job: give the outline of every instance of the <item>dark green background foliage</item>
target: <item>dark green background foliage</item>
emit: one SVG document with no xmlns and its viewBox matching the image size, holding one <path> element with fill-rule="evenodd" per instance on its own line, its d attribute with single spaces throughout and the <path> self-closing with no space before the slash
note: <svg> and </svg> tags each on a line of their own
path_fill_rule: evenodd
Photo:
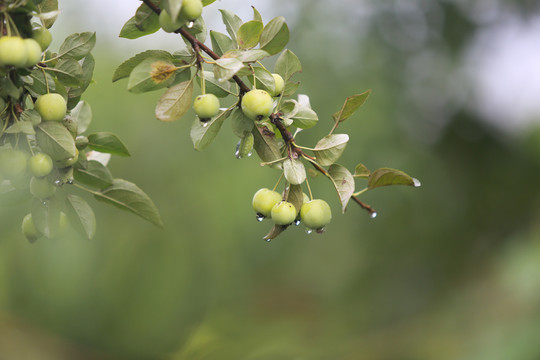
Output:
<svg viewBox="0 0 540 360">
<path fill-rule="evenodd" d="M 360 161 L 372 169 L 385 166 L 402 169 L 422 180 L 422 188 L 395 187 L 372 191 L 362 198 L 379 211 L 375 221 L 353 203 L 343 216 L 330 182 L 317 178 L 311 181 L 314 191 L 329 201 L 335 216 L 325 235 L 307 235 L 299 228 L 289 230 L 269 244 L 262 241 L 261 224 L 256 221 L 249 202 L 258 188 L 273 186 L 277 172 L 258 166 L 256 157 L 238 160 L 234 157 L 236 137 L 226 130 L 203 152 L 194 151 L 189 135 L 194 114 L 173 123 L 160 123 L 153 118 L 158 93 L 135 95 L 125 90 L 126 83 L 110 83 L 114 68 L 131 54 L 119 54 L 104 45 L 127 40 L 99 39 L 94 54 L 96 61 L 95 82 L 84 95 L 94 111 L 92 128 L 119 134 L 131 152 L 131 158 L 113 158 L 110 166 L 114 173 L 133 180 L 151 196 L 162 215 L 163 229 L 97 202 L 95 206 L 98 228 L 93 241 L 71 236 L 29 244 L 20 234 L 19 224 L 29 204 L 0 207 L 2 234 L 0 245 L 0 356 L 12 359 L 393 359 L 539 359 L 538 339 L 540 314 L 540 159 L 538 128 L 515 135 L 497 130 L 468 107 L 452 101 L 438 108 L 429 97 L 411 97 L 415 91 L 452 98 L 448 82 L 473 38 L 488 25 L 474 20 L 472 5 L 458 5 L 458 1 L 405 1 L 406 7 L 373 0 L 365 5 L 374 10 L 369 21 L 357 20 L 364 1 L 347 1 L 330 13 L 325 1 L 298 1 L 301 17 L 285 14 L 292 32 L 289 47 L 302 60 L 301 93 L 308 94 L 320 120 L 316 128 L 299 136 L 304 143 L 316 142 L 332 124 L 331 117 L 346 96 L 372 88 L 370 99 L 345 125 L 351 140 L 340 162 L 352 168 Z M 526 21 L 540 10 L 534 1 L 502 1 L 500 11 Z M 417 21 L 410 10 L 426 19 L 427 38 L 420 42 L 406 36 Z M 458 83 L 461 92 L 470 92 L 472 79 L 464 78 Z M 423 66 L 414 66 L 419 52 L 432 54 Z M 277 13 L 283 2 L 273 1 Z M 274 16 L 262 14 L 265 21 Z"/>
</svg>

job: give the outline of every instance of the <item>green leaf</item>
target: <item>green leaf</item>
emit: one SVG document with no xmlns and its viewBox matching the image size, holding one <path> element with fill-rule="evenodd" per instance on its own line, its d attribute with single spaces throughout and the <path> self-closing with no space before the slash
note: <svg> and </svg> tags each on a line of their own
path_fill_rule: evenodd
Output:
<svg viewBox="0 0 540 360">
<path fill-rule="evenodd" d="M 396 185 L 404 185 L 418 187 L 422 184 L 418 180 L 399 170 L 388 168 L 382 168 L 376 170 L 369 176 L 368 181 L 368 189 L 373 189 L 378 187 Z"/>
<path fill-rule="evenodd" d="M 253 6 L 252 5 L 253 13 L 253 20 L 260 21 L 262 24 L 263 20 L 262 17 L 258 10 Z"/>
<path fill-rule="evenodd" d="M 89 186 L 102 189 L 112 185 L 113 183 L 113 178 L 108 168 L 99 162 L 94 160 L 89 160 L 85 168 L 75 168 L 74 173 L 74 177 L 76 181 Z"/>
<path fill-rule="evenodd" d="M 88 135 L 88 147 L 96 151 L 104 153 L 109 153 L 114 155 L 125 156 L 130 156 L 129 151 L 119 138 L 115 135 L 111 133 L 107 132 L 99 132 Z"/>
<path fill-rule="evenodd" d="M 371 90 L 367 90 L 361 94 L 351 96 L 346 99 L 340 111 L 336 112 L 333 116 L 335 122 L 340 122 L 344 121 L 350 117 L 357 109 L 363 105 L 371 93 Z"/>
<path fill-rule="evenodd" d="M 22 89 L 15 85 L 9 77 L 0 77 L 0 94 L 10 96 L 15 99 L 19 98 Z"/>
<path fill-rule="evenodd" d="M 134 214 L 139 216 L 157 226 L 162 228 L 163 224 L 159 212 L 149 196 L 133 183 L 122 179 L 114 179 L 113 185 L 96 193 L 95 194 L 96 199 L 103 202 L 117 207 L 123 210 L 131 212 Z"/>
<path fill-rule="evenodd" d="M 79 60 L 83 58 L 88 55 L 93 48 L 96 41 L 96 37 L 95 32 L 84 32 L 82 33 L 77 33 L 69 35 L 64 41 L 59 50 L 58 55 L 60 57 L 70 57 Z"/>
<path fill-rule="evenodd" d="M 354 179 L 352 175 L 346 168 L 342 166 L 337 164 L 332 164 L 328 170 L 329 175 L 338 193 L 339 198 L 342 206 L 342 212 L 344 213 L 346 209 L 348 203 L 354 191 L 355 184 L 354 183 Z"/>
<path fill-rule="evenodd" d="M 206 24 L 203 17 L 198 17 L 195 21 L 191 27 L 189 27 L 185 26 L 184 29 L 202 43 L 204 43 L 206 40 L 208 32 L 206 25 Z M 191 47 L 191 43 L 186 39 L 182 37 L 182 38 L 188 47 Z"/>
<path fill-rule="evenodd" d="M 319 119 L 317 114 L 313 110 L 309 108 L 304 106 L 300 106 L 295 113 L 291 118 L 293 121 L 293 125 L 299 128 L 306 129 L 310 128 L 316 125 Z"/>
<path fill-rule="evenodd" d="M 190 134 L 194 147 L 197 151 L 202 151 L 210 145 L 217 135 L 224 121 L 231 113 L 231 109 L 227 109 L 226 111 L 221 112 L 216 116 L 209 121 L 204 123 L 197 118 L 193 122 Z"/>
<path fill-rule="evenodd" d="M 182 82 L 166 90 L 157 103 L 155 111 L 156 118 L 161 121 L 171 122 L 179 119 L 191 108 L 193 88 L 193 79 L 190 80 Z"/>
<path fill-rule="evenodd" d="M 284 18 L 280 16 L 271 20 L 264 28 L 261 35 L 260 40 L 260 49 L 267 51 L 270 55 L 274 55 L 280 52 L 285 47 L 289 40 L 289 30 Z"/>
<path fill-rule="evenodd" d="M 215 78 L 213 72 L 204 71 L 204 76 L 206 87 L 206 92 L 211 93 L 221 98 L 227 97 L 229 95 L 235 95 L 231 90 L 231 82 L 218 82 Z M 200 86 L 200 78 L 198 75 L 197 79 Z"/>
<path fill-rule="evenodd" d="M 272 94 L 275 92 L 275 80 L 272 75 L 269 71 L 261 67 L 252 67 L 256 81 L 256 85 L 257 89 L 261 89 L 266 91 Z M 247 77 L 253 86 L 254 84 L 253 75 Z"/>
<path fill-rule="evenodd" d="M 61 160 L 76 156 L 76 149 L 73 137 L 66 127 L 60 122 L 41 122 L 36 129 L 36 138 L 38 146 L 54 160 Z"/>
<path fill-rule="evenodd" d="M 267 128 L 263 126 L 255 126 L 252 132 L 254 136 L 254 148 L 262 162 L 273 162 L 282 158 L 279 144 L 274 133 Z M 279 163 L 278 167 L 282 166 Z"/>
<path fill-rule="evenodd" d="M 213 51 L 220 57 L 225 53 L 236 48 L 236 43 L 226 35 L 216 31 L 210 30 L 210 35 L 212 46 Z"/>
<path fill-rule="evenodd" d="M 159 22 L 159 18 L 157 14 L 152 11 L 147 5 L 143 3 L 139 7 L 136 12 L 135 16 L 129 19 L 124 25 L 121 31 L 119 36 L 123 38 L 131 39 L 135 39 L 147 35 L 152 34 L 160 29 Z"/>
<path fill-rule="evenodd" d="M 255 125 L 253 120 L 245 116 L 241 109 L 237 107 L 233 111 L 231 115 L 231 121 L 233 133 L 240 138 L 244 138 L 247 133 L 251 133 Z"/>
<path fill-rule="evenodd" d="M 34 124 L 30 121 L 19 121 L 15 123 L 14 123 L 5 130 L 5 133 L 12 134 L 22 133 L 23 134 L 32 135 L 36 134 L 33 125 Z"/>
<path fill-rule="evenodd" d="M 29 91 L 32 96 L 37 98 L 39 95 L 47 94 L 47 84 L 50 92 L 55 92 L 56 89 L 54 79 L 49 73 L 45 72 L 45 73 L 39 69 L 33 69 L 28 78 L 29 81 L 25 83 L 25 88 Z M 0 78 L 0 89 L 6 89 L 5 85 L 2 81 Z"/>
<path fill-rule="evenodd" d="M 202 2 L 203 6 L 207 6 L 215 2 L 217 0 L 202 0 Z"/>
<path fill-rule="evenodd" d="M 71 224 L 76 231 L 86 238 L 90 240 L 94 237 L 96 230 L 96 220 L 94 212 L 88 203 L 82 198 L 78 196 L 69 194 L 66 198 L 66 214 Z"/>
<path fill-rule="evenodd" d="M 39 124 L 41 121 L 41 117 L 39 113 L 36 110 L 32 109 L 25 109 L 21 114 L 19 120 L 23 121 L 24 122 L 29 122 L 35 126 Z M 35 130 L 31 133 L 35 134 Z"/>
<path fill-rule="evenodd" d="M 95 66 L 95 61 L 92 55 L 88 54 L 84 59 L 82 65 L 82 75 L 79 80 L 81 81 L 81 85 L 75 88 L 71 88 L 68 93 L 68 98 L 75 98 L 82 95 L 88 87 L 92 81 L 94 68 Z"/>
<path fill-rule="evenodd" d="M 81 79 L 83 75 L 83 71 L 81 66 L 78 61 L 71 58 L 65 58 L 58 61 L 57 65 L 54 67 L 48 67 L 44 70 L 55 72 L 58 80 L 62 85 L 67 86 L 73 86 L 75 87 L 81 85 Z"/>
<path fill-rule="evenodd" d="M 128 84 L 128 91 L 135 93 L 143 93 L 152 91 L 166 87 L 174 80 L 174 76 L 176 72 L 176 66 L 173 65 L 171 61 L 153 58 L 148 58 L 139 63 L 132 71 L 129 77 Z"/>
<path fill-rule="evenodd" d="M 290 96 L 294 94 L 298 90 L 300 83 L 301 82 L 288 82 L 285 84 L 285 88 L 282 95 L 284 97 Z"/>
<path fill-rule="evenodd" d="M 161 6 L 160 4 L 161 9 L 166 11 L 170 16 L 172 19 L 172 21 L 176 21 L 178 19 L 182 5 L 182 0 L 161 0 Z"/>
<path fill-rule="evenodd" d="M 288 158 L 284 160 L 283 165 L 284 175 L 286 179 L 289 183 L 294 185 L 298 185 L 304 182 L 306 178 L 306 173 L 304 165 L 300 159 L 294 159 Z"/>
<path fill-rule="evenodd" d="M 261 34 L 263 30 L 263 24 L 261 21 L 253 20 L 242 24 L 238 30 L 237 35 L 237 40 L 238 46 L 242 49 L 249 49 L 256 46 L 258 44 Z"/>
<path fill-rule="evenodd" d="M 273 225 L 273 226 L 269 232 L 264 238 L 263 236 L 263 240 L 270 241 L 274 239 L 282 233 L 286 228 L 285 226 L 277 225 Z"/>
<path fill-rule="evenodd" d="M 236 43 L 237 41 L 236 35 L 238 31 L 242 24 L 242 20 L 236 15 L 229 11 L 228 10 L 220 9 L 219 11 L 221 12 L 222 16 L 223 23 L 225 24 L 226 29 L 232 40 Z"/>
<path fill-rule="evenodd" d="M 294 205 L 298 215 L 299 211 L 300 212 L 301 207 L 303 204 L 303 194 L 302 187 L 299 185 L 290 185 L 286 200 Z"/>
<path fill-rule="evenodd" d="M 127 60 L 122 63 L 115 71 L 113 75 L 112 81 L 115 82 L 119 80 L 124 78 L 128 78 L 131 73 L 135 67 L 145 60 L 150 58 L 171 61 L 173 58 L 169 52 L 161 50 L 148 50 L 134 56 Z"/>
<path fill-rule="evenodd" d="M 235 58 L 221 58 L 215 61 L 213 68 L 214 75 L 218 82 L 223 82 L 228 80 L 231 78 L 239 71 L 244 67 L 244 64 L 239 60 Z"/>
<path fill-rule="evenodd" d="M 80 101 L 71 111 L 71 115 L 72 119 L 77 123 L 78 129 L 77 134 L 81 134 L 85 132 L 90 124 L 92 119 L 92 111 L 90 106 L 88 102 L 84 101 Z"/>
<path fill-rule="evenodd" d="M 368 178 L 369 177 L 371 173 L 369 169 L 364 165 L 360 163 L 355 168 L 355 172 L 353 176 L 354 177 L 364 178 Z"/>
<path fill-rule="evenodd" d="M 31 212 L 33 221 L 38 232 L 49 238 L 56 236 L 58 234 L 61 206 L 61 202 L 57 196 L 55 196 L 44 201 L 36 198 L 33 199 Z"/>
<path fill-rule="evenodd" d="M 291 51 L 287 49 L 283 52 L 280 55 L 276 61 L 274 69 L 275 73 L 281 75 L 283 79 L 287 82 L 295 73 L 302 71 L 302 67 L 300 62 L 297 56 Z"/>
<path fill-rule="evenodd" d="M 43 25 L 47 28 L 52 27 L 58 15 L 58 0 L 45 0 L 37 5 L 38 11 L 38 17 L 43 21 Z"/>
<path fill-rule="evenodd" d="M 314 152 L 317 162 L 322 166 L 328 166 L 334 164 L 340 157 L 344 151 L 347 144 L 349 140 L 349 136 L 346 134 L 333 134 L 324 137 L 316 144 Z"/>
<path fill-rule="evenodd" d="M 229 51 L 223 55 L 222 59 L 227 58 L 234 58 L 244 63 L 252 63 L 260 60 L 264 58 L 269 56 L 268 52 L 258 49 L 251 50 L 233 50 Z"/>
</svg>

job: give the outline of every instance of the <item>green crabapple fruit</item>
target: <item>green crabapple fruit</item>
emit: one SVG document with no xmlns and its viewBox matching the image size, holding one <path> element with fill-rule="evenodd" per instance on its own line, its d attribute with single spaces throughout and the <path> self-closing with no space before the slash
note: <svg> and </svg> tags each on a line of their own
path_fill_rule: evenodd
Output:
<svg viewBox="0 0 540 360">
<path fill-rule="evenodd" d="M 27 53 L 27 59 L 24 67 L 28 67 L 36 65 L 37 63 L 41 61 L 42 55 L 42 50 L 40 45 L 36 40 L 29 38 L 23 40 L 26 47 Z"/>
<path fill-rule="evenodd" d="M 38 27 L 40 28 L 33 29 L 32 32 L 32 38 L 37 41 L 40 46 L 42 51 L 46 50 L 49 46 L 52 40 L 52 36 L 50 32 L 47 28 L 43 27 Z"/>
<path fill-rule="evenodd" d="M 30 193 L 37 198 L 41 199 L 45 199 L 49 198 L 54 195 L 56 191 L 56 187 L 46 178 L 42 177 L 43 178 L 32 177 L 30 184 Z"/>
<path fill-rule="evenodd" d="M 175 22 L 173 20 L 167 11 L 162 10 L 159 16 L 159 24 L 162 29 L 166 32 L 171 33 L 180 28 L 184 23 L 183 19 L 178 18 Z"/>
<path fill-rule="evenodd" d="M 278 74 L 273 73 L 272 75 L 274 79 L 275 85 L 275 89 L 273 94 L 274 96 L 278 96 L 283 92 L 284 88 L 284 79 Z"/>
<path fill-rule="evenodd" d="M 195 112 L 201 121 L 207 121 L 218 114 L 220 105 L 219 99 L 213 94 L 208 94 L 198 95 L 194 101 L 193 108 Z"/>
<path fill-rule="evenodd" d="M 244 95 L 242 99 L 241 106 L 243 113 L 249 118 L 256 120 L 261 120 L 271 115 L 273 108 L 273 102 L 272 98 L 269 93 L 263 90 L 255 89 L 248 92 Z"/>
<path fill-rule="evenodd" d="M 53 167 L 53 162 L 51 158 L 48 154 L 42 153 L 37 153 L 31 157 L 28 161 L 28 166 L 32 174 L 36 177 L 43 177 L 48 175 L 52 171 Z"/>
<path fill-rule="evenodd" d="M 324 200 L 316 199 L 303 204 L 301 208 L 300 213 L 301 220 L 307 228 L 317 230 L 322 228 L 330 223 L 332 216 L 330 207 Z"/>
<path fill-rule="evenodd" d="M 22 232 L 25 237 L 28 241 L 33 243 L 34 242 L 40 237 L 40 234 L 37 229 L 33 221 L 32 214 L 30 213 L 23 218 L 21 229 L 22 227 Z"/>
<path fill-rule="evenodd" d="M 289 225 L 295 220 L 297 212 L 296 209 L 292 203 L 286 201 L 282 201 L 272 207 L 271 212 L 271 217 L 275 224 L 280 225 Z"/>
<path fill-rule="evenodd" d="M 0 151 L 0 173 L 7 178 L 15 178 L 21 175 L 25 172 L 27 165 L 27 156 L 25 152 L 18 150 L 11 149 L 8 149 Z"/>
<path fill-rule="evenodd" d="M 266 188 L 262 188 L 255 193 L 252 202 L 253 208 L 257 214 L 262 216 L 267 217 L 271 216 L 271 211 L 274 206 L 282 200 L 281 194 Z"/>
<path fill-rule="evenodd" d="M 11 65 L 17 67 L 24 67 L 27 61 L 27 49 L 25 44 L 22 38 L 15 36 L 5 36 L 0 38 L 0 66 Z"/>
<path fill-rule="evenodd" d="M 35 103 L 35 108 L 41 116 L 44 121 L 62 121 L 67 112 L 67 104 L 65 99 L 59 94 L 53 93 L 43 95 L 39 96 Z"/>
<path fill-rule="evenodd" d="M 201 0 L 183 0 L 181 10 L 180 16 L 183 18 L 188 20 L 193 21 L 200 17 L 202 13 L 203 9 L 203 5 Z"/>
</svg>

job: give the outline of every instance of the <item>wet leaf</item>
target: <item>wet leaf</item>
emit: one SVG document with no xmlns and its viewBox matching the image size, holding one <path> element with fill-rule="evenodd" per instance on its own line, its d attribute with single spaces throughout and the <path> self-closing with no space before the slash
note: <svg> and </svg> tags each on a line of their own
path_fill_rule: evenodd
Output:
<svg viewBox="0 0 540 360">
<path fill-rule="evenodd" d="M 329 166 L 335 163 L 340 157 L 344 151 L 347 144 L 349 140 L 349 136 L 346 134 L 333 134 L 324 137 L 316 144 L 314 153 L 318 163 L 323 166 Z"/>
<path fill-rule="evenodd" d="M 283 165 L 284 175 L 286 179 L 289 183 L 294 185 L 298 185 L 304 182 L 306 178 L 306 171 L 304 165 L 300 159 L 294 159 L 288 158 L 283 161 Z"/>
<path fill-rule="evenodd" d="M 90 240 L 94 237 L 96 230 L 96 220 L 94 212 L 88 203 L 82 198 L 78 196 L 69 194 L 66 198 L 66 214 L 73 228 L 84 237 Z"/>
<path fill-rule="evenodd" d="M 161 121 L 171 122 L 179 119 L 190 109 L 192 101 L 193 85 L 193 79 L 182 82 L 166 90 L 157 103 L 155 111 L 156 118 Z"/>
<path fill-rule="evenodd" d="M 342 166 L 337 164 L 332 164 L 328 170 L 329 175 L 338 193 L 339 198 L 342 206 L 342 212 L 344 213 L 346 209 L 348 203 L 354 191 L 355 184 L 354 183 L 354 179 L 352 175 L 346 168 Z"/>
<path fill-rule="evenodd" d="M 157 226 L 162 228 L 163 224 L 159 212 L 153 202 L 147 194 L 134 184 L 128 181 L 121 179 L 114 179 L 113 185 L 96 193 L 95 194 L 96 199 L 103 202 L 127 211 L 139 216 Z"/>
<path fill-rule="evenodd" d="M 279 225 L 273 225 L 273 226 L 269 232 L 264 238 L 263 236 L 263 240 L 270 241 L 274 239 L 282 233 L 286 228 L 286 227 Z"/>
<path fill-rule="evenodd" d="M 122 156 L 131 156 L 127 148 L 119 138 L 115 135 L 111 133 L 107 132 L 99 132 L 88 135 L 88 147 L 91 149 L 99 152 Z"/>
<path fill-rule="evenodd" d="M 371 93 L 371 90 L 367 90 L 361 94 L 351 96 L 347 98 L 345 102 L 340 111 L 333 114 L 334 121 L 339 122 L 345 121 L 347 119 L 360 107 L 363 105 Z"/>
<path fill-rule="evenodd" d="M 369 177 L 368 180 L 368 189 L 373 189 L 378 187 L 396 185 L 404 185 L 417 187 L 420 186 L 420 182 L 418 180 L 399 170 L 388 168 L 383 168 L 375 170 Z"/>
<path fill-rule="evenodd" d="M 222 112 L 213 118 L 209 121 L 205 123 L 201 122 L 198 118 L 195 119 L 192 126 L 190 135 L 195 149 L 199 151 L 203 150 L 210 145 L 217 135 L 225 119 L 230 115 L 231 111 L 229 109 L 223 112 Z"/>
<path fill-rule="evenodd" d="M 49 238 L 56 236 L 58 233 L 60 217 L 60 212 L 62 208 L 61 202 L 57 196 L 51 198 L 44 201 L 36 198 L 33 199 L 31 212 L 33 221 L 38 232 Z"/>
</svg>

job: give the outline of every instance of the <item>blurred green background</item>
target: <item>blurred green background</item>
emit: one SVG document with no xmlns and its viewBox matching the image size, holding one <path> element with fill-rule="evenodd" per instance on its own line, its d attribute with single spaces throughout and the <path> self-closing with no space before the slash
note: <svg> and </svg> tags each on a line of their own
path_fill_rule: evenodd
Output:
<svg viewBox="0 0 540 360">
<path fill-rule="evenodd" d="M 189 135 L 193 114 L 172 124 L 155 121 L 152 109 L 161 92 L 139 95 L 128 94 L 125 81 L 111 84 L 112 71 L 120 62 L 149 47 L 175 50 L 184 43 L 174 36 L 152 35 L 140 42 L 116 38 L 117 32 L 139 5 L 137 1 L 98 2 L 87 12 L 80 1 L 61 1 L 56 47 L 68 33 L 97 30 L 95 82 L 84 95 L 95 115 L 90 131 L 117 132 L 130 149 L 132 158 L 112 158 L 112 174 L 135 182 L 151 196 L 164 217 L 165 229 L 157 229 L 140 219 L 91 200 L 99 223 L 96 237 L 91 243 L 74 235 L 30 244 L 21 236 L 19 225 L 30 205 L 0 206 L 0 359 L 357 359 L 414 360 L 419 359 L 532 360 L 540 357 L 540 112 L 525 112 L 524 94 L 540 99 L 538 76 L 539 42 L 523 43 L 528 37 L 538 39 L 540 8 L 537 1 L 398 0 L 394 1 L 218 1 L 207 8 L 209 28 L 220 27 L 216 8 L 226 8 L 248 19 L 253 4 L 260 10 L 265 21 L 283 14 L 291 27 L 290 47 L 303 62 L 301 93 L 308 94 L 321 120 L 317 127 L 298 136 L 301 144 L 312 145 L 331 128 L 331 114 L 339 109 L 346 96 L 373 89 L 367 104 L 339 129 L 352 137 L 341 163 L 351 169 L 360 161 L 372 169 L 389 166 L 403 170 L 422 181 L 421 189 L 398 187 L 374 190 L 361 198 L 376 208 L 379 216 L 374 220 L 353 203 L 343 216 L 330 183 L 321 177 L 310 181 L 317 196 L 329 200 L 335 216 L 325 235 L 307 235 L 299 226 L 267 244 L 262 239 L 271 225 L 256 222 L 250 203 L 255 190 L 274 185 L 279 173 L 259 166 L 256 157 L 238 160 L 233 156 L 237 140 L 226 123 L 217 139 L 204 153 L 194 152 Z M 105 16 L 115 8 L 121 16 Z"/>
</svg>

